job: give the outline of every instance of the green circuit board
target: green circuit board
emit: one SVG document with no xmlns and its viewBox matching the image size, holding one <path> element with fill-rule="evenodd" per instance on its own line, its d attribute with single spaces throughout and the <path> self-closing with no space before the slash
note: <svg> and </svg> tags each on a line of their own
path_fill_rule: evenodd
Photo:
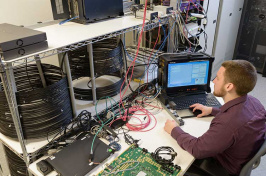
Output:
<svg viewBox="0 0 266 176">
<path fill-rule="evenodd" d="M 100 176 L 169 176 L 173 175 L 175 176 L 179 174 L 181 170 L 179 169 L 175 166 L 174 165 L 170 166 L 163 166 L 159 164 L 152 158 L 151 154 L 144 149 L 144 150 L 134 145 L 132 145 L 124 152 L 119 156 L 102 171 L 97 175 Z"/>
</svg>

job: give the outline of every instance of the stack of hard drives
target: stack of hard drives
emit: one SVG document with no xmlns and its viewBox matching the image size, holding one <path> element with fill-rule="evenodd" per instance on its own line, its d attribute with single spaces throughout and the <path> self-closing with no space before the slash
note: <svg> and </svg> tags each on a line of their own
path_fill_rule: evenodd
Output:
<svg viewBox="0 0 266 176">
<path fill-rule="evenodd" d="M 1 59 L 6 61 L 26 55 L 40 51 L 45 49 L 48 48 L 46 33 L 35 30 L 17 26 L 11 24 L 3 23 L 4 24 L 0 24 L 0 54 L 2 55 Z"/>
</svg>

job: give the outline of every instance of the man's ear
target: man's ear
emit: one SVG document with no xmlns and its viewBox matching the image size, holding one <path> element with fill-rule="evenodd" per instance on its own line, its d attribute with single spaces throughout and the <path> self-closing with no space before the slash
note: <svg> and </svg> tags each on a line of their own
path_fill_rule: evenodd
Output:
<svg viewBox="0 0 266 176">
<path fill-rule="evenodd" d="M 231 90 L 235 89 L 235 87 L 233 83 L 227 83 L 226 85 L 225 83 L 225 88 L 227 92 L 231 91 Z"/>
</svg>

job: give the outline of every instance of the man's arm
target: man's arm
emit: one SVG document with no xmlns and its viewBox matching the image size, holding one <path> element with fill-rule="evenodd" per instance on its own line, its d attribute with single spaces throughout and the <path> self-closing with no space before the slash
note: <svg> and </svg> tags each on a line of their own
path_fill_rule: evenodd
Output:
<svg viewBox="0 0 266 176">
<path fill-rule="evenodd" d="M 218 108 L 214 108 L 213 106 L 211 113 L 211 115 L 216 116 L 220 111 L 220 109 Z"/>
<path fill-rule="evenodd" d="M 184 132 L 181 128 L 177 126 L 171 131 L 171 135 L 178 143 L 183 149 L 187 151 L 195 157 L 195 158 L 200 159 L 210 157 L 212 157 L 222 152 L 233 144 L 233 136 L 231 130 L 227 129 L 228 125 L 220 123 L 219 121 L 216 122 L 212 122 L 212 123 L 209 130 L 204 134 L 201 137 L 197 138 L 189 134 Z"/>
</svg>

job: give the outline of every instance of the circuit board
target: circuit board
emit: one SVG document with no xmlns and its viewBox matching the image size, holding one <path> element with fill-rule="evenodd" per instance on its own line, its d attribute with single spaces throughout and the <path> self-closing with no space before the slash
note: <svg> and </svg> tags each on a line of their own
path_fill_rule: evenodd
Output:
<svg viewBox="0 0 266 176">
<path fill-rule="evenodd" d="M 146 149 L 142 149 L 133 145 L 131 145 L 128 149 L 115 159 L 113 162 L 106 166 L 106 168 L 97 175 L 100 176 L 152 176 L 169 176 L 173 175 L 175 176 L 179 174 L 181 170 L 179 166 L 175 165 L 173 165 L 163 166 L 159 164 L 153 159 L 151 155 Z"/>
</svg>

